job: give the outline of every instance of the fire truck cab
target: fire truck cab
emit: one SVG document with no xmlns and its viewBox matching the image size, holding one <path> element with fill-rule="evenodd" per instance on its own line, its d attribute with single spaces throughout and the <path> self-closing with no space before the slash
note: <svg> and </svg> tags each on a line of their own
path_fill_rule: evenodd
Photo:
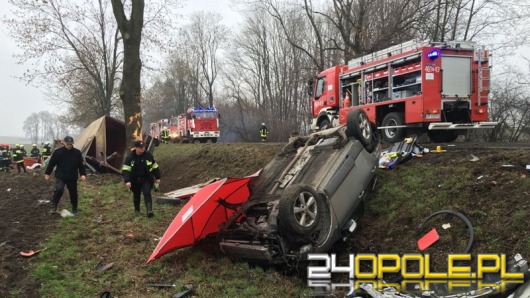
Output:
<svg viewBox="0 0 530 298">
<path fill-rule="evenodd" d="M 488 51 L 473 42 L 467 41 L 434 42 L 414 40 L 348 61 L 348 65 L 338 65 L 319 73 L 314 81 L 310 79 L 308 91 L 312 99 L 313 119 L 311 125 L 312 130 L 320 130 L 346 123 L 346 118 L 349 111 L 362 108 L 382 132 L 382 138 L 387 142 L 392 143 L 404 138 L 407 134 L 427 132 L 430 139 L 435 142 L 450 142 L 455 140 L 459 134 L 469 129 L 482 128 L 493 128 L 497 122 L 488 122 L 488 100 L 490 71 Z"/>
<path fill-rule="evenodd" d="M 189 108 L 186 113 L 177 116 L 177 128 L 178 136 L 182 142 L 187 142 L 192 143 L 197 142 L 206 143 L 208 140 L 215 144 L 220 136 L 218 113 L 216 109 L 212 107 L 208 108 Z"/>
</svg>

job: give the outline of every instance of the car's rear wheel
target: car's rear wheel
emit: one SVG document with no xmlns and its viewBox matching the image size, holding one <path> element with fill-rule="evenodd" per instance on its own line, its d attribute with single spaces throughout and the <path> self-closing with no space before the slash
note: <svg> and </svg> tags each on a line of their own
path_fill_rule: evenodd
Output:
<svg viewBox="0 0 530 298">
<path fill-rule="evenodd" d="M 370 151 L 371 153 L 376 146 L 378 141 L 374 134 L 372 124 L 369 120 L 367 114 L 361 109 L 357 109 L 349 112 L 347 116 L 347 122 L 346 124 L 347 128 L 346 133 L 348 137 L 353 137 L 357 139 L 362 143 L 366 150 Z"/>
<path fill-rule="evenodd" d="M 278 207 L 278 219 L 280 227 L 288 234 L 307 235 L 313 232 L 319 225 L 321 213 L 324 207 L 324 198 L 320 195 L 312 188 L 306 185 L 300 185 L 298 184 L 287 187 L 282 194 Z"/>
</svg>

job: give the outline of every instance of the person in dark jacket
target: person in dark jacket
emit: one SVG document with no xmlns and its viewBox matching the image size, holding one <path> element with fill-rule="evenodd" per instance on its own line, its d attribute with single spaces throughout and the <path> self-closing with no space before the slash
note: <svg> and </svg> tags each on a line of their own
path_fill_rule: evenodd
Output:
<svg viewBox="0 0 530 298">
<path fill-rule="evenodd" d="M 66 136 L 64 139 L 65 146 L 55 150 L 51 156 L 45 171 L 45 179 L 49 180 L 54 167 L 57 167 L 55 171 L 55 179 L 56 177 L 55 190 L 53 195 L 52 206 L 50 212 L 55 213 L 59 202 L 63 194 L 65 185 L 67 187 L 70 195 L 70 199 L 72 206 L 72 212 L 77 215 L 78 211 L 78 195 L 77 188 L 78 172 L 79 172 L 81 181 L 86 181 L 86 172 L 81 151 L 73 147 L 74 139 L 70 136 Z"/>
<path fill-rule="evenodd" d="M 154 159 L 153 155 L 145 150 L 145 145 L 143 141 L 136 141 L 134 144 L 134 148 L 130 154 L 126 158 L 123 165 L 122 172 L 124 179 L 125 185 L 130 188 L 133 193 L 133 200 L 135 212 L 140 213 L 140 198 L 142 192 L 143 194 L 148 217 L 153 217 L 151 190 L 155 184 L 158 186 L 161 176 L 160 170 L 158 165 Z"/>
<path fill-rule="evenodd" d="M 12 152 L 13 154 L 13 160 L 16 164 L 18 172 L 19 175 L 21 172 L 21 168 L 25 173 L 27 172 L 24 163 L 24 152 L 20 145 L 18 144 L 16 144 L 16 145 Z"/>
<path fill-rule="evenodd" d="M 32 157 L 36 158 L 40 156 L 40 150 L 38 149 L 36 144 L 33 144 L 33 146 L 30 152 L 31 153 L 31 157 Z"/>
</svg>

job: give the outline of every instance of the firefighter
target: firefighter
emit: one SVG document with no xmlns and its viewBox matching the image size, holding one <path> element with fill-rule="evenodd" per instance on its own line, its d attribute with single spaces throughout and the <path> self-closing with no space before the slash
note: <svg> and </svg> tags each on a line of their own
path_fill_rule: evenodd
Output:
<svg viewBox="0 0 530 298">
<path fill-rule="evenodd" d="M 0 170 L 3 171 L 10 172 L 10 170 L 11 156 L 8 148 L 7 145 L 0 144 L 0 149 L 1 156 L 0 163 Z"/>
<path fill-rule="evenodd" d="M 51 149 L 50 142 L 46 142 L 42 149 L 42 156 L 45 158 L 51 155 Z"/>
<path fill-rule="evenodd" d="M 21 168 L 25 173 L 27 172 L 25 167 L 24 164 L 24 154 L 21 148 L 21 145 L 17 144 L 13 150 L 13 160 L 16 164 L 18 172 L 19 175 L 21 172 Z"/>
<path fill-rule="evenodd" d="M 260 130 L 261 141 L 264 142 L 266 141 L 268 134 L 268 130 L 265 124 L 266 123 L 262 123 Z"/>
<path fill-rule="evenodd" d="M 159 167 L 151 153 L 145 151 L 145 145 L 143 141 L 135 141 L 133 150 L 126 158 L 123 165 L 122 172 L 125 184 L 133 193 L 133 197 L 134 209 L 136 213 L 140 213 L 140 197 L 143 192 L 143 194 L 148 218 L 153 217 L 151 190 L 153 186 L 158 187 L 160 181 L 161 175 Z"/>
<path fill-rule="evenodd" d="M 40 150 L 38 149 L 36 144 L 33 144 L 32 149 L 30 153 L 31 153 L 31 157 L 38 158 L 40 155 Z"/>
<path fill-rule="evenodd" d="M 161 136 L 161 137 L 163 141 L 164 142 L 162 143 L 169 144 L 169 138 L 170 140 L 169 134 L 169 130 L 165 125 L 162 131 Z"/>
<path fill-rule="evenodd" d="M 26 157 L 27 157 L 27 152 L 24 147 L 24 145 L 20 145 L 20 148 L 23 153 L 23 156 Z"/>
</svg>

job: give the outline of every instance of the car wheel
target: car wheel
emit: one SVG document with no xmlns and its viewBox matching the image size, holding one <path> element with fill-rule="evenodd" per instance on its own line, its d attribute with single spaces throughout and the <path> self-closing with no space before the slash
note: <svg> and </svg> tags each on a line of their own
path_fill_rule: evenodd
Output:
<svg viewBox="0 0 530 298">
<path fill-rule="evenodd" d="M 312 233 L 318 227 L 322 210 L 323 210 L 324 199 L 311 187 L 304 185 L 291 185 L 282 193 L 278 208 L 278 219 L 280 227 L 288 234 L 306 235 Z"/>
<path fill-rule="evenodd" d="M 320 131 L 325 130 L 329 128 L 330 128 L 330 121 L 327 119 L 323 119 L 325 120 L 322 120 L 319 126 L 319 129 Z"/>
<path fill-rule="evenodd" d="M 346 133 L 349 137 L 353 137 L 357 139 L 366 147 L 372 147 L 374 140 L 372 125 L 368 118 L 367 114 L 361 109 L 357 109 L 349 112 L 347 116 L 347 129 Z"/>
<path fill-rule="evenodd" d="M 383 129 L 383 133 L 382 137 L 385 142 L 390 143 L 394 143 L 399 141 L 404 137 L 406 133 L 406 129 L 402 127 L 398 127 L 396 128 L 387 128 Z M 405 124 L 404 117 L 403 113 L 397 112 L 391 112 L 384 117 L 382 123 L 382 127 L 395 126 L 401 126 Z"/>
</svg>

